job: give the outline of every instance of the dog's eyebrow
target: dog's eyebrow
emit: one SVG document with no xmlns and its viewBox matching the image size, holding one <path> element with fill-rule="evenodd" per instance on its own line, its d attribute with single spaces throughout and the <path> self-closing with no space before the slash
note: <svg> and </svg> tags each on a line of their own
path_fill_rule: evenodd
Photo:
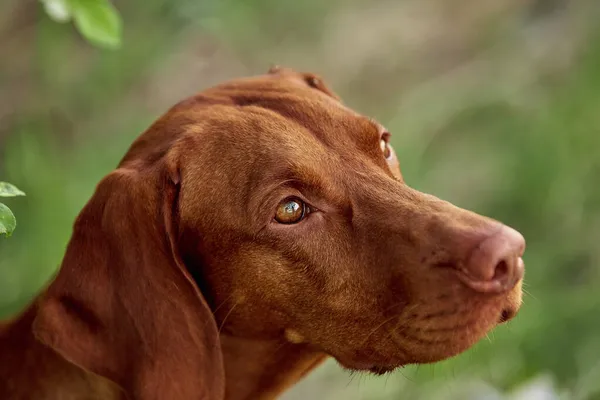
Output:
<svg viewBox="0 0 600 400">
<path fill-rule="evenodd" d="M 272 189 L 284 186 L 288 186 L 296 188 L 299 190 L 326 191 L 328 184 L 322 175 L 308 166 L 298 166 L 289 165 L 274 171 L 276 172 L 267 179 L 272 182 L 273 182 Z"/>
<path fill-rule="evenodd" d="M 346 129 L 351 132 L 356 132 L 353 139 L 360 149 L 372 149 L 374 143 L 378 143 L 382 136 L 387 130 L 379 123 L 373 119 L 357 113 L 350 124 L 353 124 Z"/>
<path fill-rule="evenodd" d="M 391 134 L 383 125 L 374 119 L 370 117 L 367 117 L 368 120 L 372 126 L 377 132 L 377 135 L 380 136 L 385 133 Z"/>
<path fill-rule="evenodd" d="M 326 199 L 330 202 L 334 203 L 343 203 L 345 199 L 339 196 L 341 195 L 332 189 L 333 182 L 329 181 L 321 174 L 317 173 L 312 167 L 303 165 L 288 165 L 277 169 L 267 176 L 262 177 L 263 182 L 269 182 L 259 190 L 262 194 L 257 204 L 260 210 L 266 210 L 273 201 L 275 195 L 284 192 L 286 188 L 298 191 L 301 194 L 309 197 L 314 196 L 318 198 Z M 253 194 L 249 193 L 250 197 Z"/>
</svg>

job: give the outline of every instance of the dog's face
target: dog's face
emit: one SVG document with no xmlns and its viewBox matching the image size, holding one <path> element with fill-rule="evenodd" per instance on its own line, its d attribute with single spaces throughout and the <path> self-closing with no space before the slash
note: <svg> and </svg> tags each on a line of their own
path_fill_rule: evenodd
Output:
<svg viewBox="0 0 600 400">
<path fill-rule="evenodd" d="M 236 106 L 202 106 L 201 99 L 181 103 L 187 119 L 199 116 L 188 125 L 181 143 L 185 148 L 179 202 L 180 245 L 184 260 L 208 299 L 222 332 L 250 338 L 279 338 L 306 343 L 336 358 L 344 367 L 381 373 L 402 365 L 438 361 L 466 350 L 502 321 L 512 318 L 520 306 L 521 293 L 523 238 L 510 228 L 412 189 L 404 183 L 396 156 L 389 143 L 390 134 L 379 124 L 345 107 L 317 78 L 285 70 L 276 70 L 262 77 L 236 81 L 212 89 L 210 93 L 232 98 Z"/>
</svg>

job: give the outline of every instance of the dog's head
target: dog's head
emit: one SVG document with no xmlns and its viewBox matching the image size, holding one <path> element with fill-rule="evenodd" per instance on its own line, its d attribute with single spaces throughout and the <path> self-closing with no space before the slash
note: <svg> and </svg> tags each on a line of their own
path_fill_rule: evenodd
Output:
<svg viewBox="0 0 600 400">
<path fill-rule="evenodd" d="M 182 164 L 181 235 L 187 266 L 199 276 L 219 321 L 230 334 L 257 337 L 287 335 L 291 340 L 309 342 L 351 368 L 385 371 L 404 364 L 437 361 L 466 350 L 497 324 L 514 316 L 521 300 L 523 238 L 511 228 L 410 188 L 404 183 L 395 153 L 389 143 L 391 133 L 378 123 L 345 107 L 317 76 L 277 68 L 268 75 L 221 85 L 210 92 L 231 99 L 236 106 L 208 107 L 184 138 L 186 150 Z"/>
<path fill-rule="evenodd" d="M 217 326 L 229 335 L 261 339 L 277 338 L 307 344 L 336 358 L 344 367 L 381 373 L 409 363 L 432 362 L 453 356 L 469 348 L 497 324 L 514 316 L 521 302 L 524 238 L 511 228 L 410 188 L 403 180 L 388 132 L 382 125 L 346 107 L 318 76 L 275 67 L 267 75 L 224 83 L 176 105 L 133 144 L 117 171 L 106 178 L 80 217 L 62 271 L 50 289 L 37 324 L 38 336 L 73 361 L 109 377 L 134 391 L 150 390 L 142 379 L 132 386 L 128 364 L 137 367 L 149 378 L 157 370 L 109 359 L 64 339 L 88 334 L 86 343 L 103 342 L 98 351 L 111 346 L 124 349 L 131 345 L 130 335 L 141 339 L 146 353 L 135 348 L 132 356 L 153 356 L 156 362 L 187 354 L 172 347 L 159 352 L 160 340 L 185 340 L 188 354 L 221 363 L 216 347 Z M 187 360 L 189 365 L 177 368 L 188 377 L 199 366 Z M 113 295 L 109 305 L 96 300 L 103 290 Z M 208 340 L 211 345 L 198 353 L 193 343 Z M 104 289 L 89 290 L 95 278 Z M 108 328 L 121 329 L 121 336 L 111 336 Z M 118 279 L 108 279 L 118 267 Z M 198 318 L 212 322 L 195 323 Z"/>
</svg>

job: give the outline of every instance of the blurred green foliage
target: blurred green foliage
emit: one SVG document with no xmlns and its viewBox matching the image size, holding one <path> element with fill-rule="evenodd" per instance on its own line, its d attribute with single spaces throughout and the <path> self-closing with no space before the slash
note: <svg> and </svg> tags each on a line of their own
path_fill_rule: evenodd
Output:
<svg viewBox="0 0 600 400">
<path fill-rule="evenodd" d="M 48 15 L 52 19 L 57 22 L 64 23 L 73 19 L 76 27 L 86 39 L 97 45 L 108 48 L 118 48 L 121 43 L 121 37 L 122 23 L 119 15 L 115 7 L 107 0 L 41 0 Z"/>
<path fill-rule="evenodd" d="M 24 188 L 28 196 L 10 204 L 19 217 L 19 228 L 10 243 L 0 242 L 0 316 L 12 315 L 23 307 L 50 279 L 58 267 L 75 217 L 100 179 L 114 167 L 133 139 L 172 103 L 218 81 L 235 76 L 261 73 L 273 62 L 321 73 L 352 107 L 377 118 L 389 128 L 408 184 L 502 221 L 520 230 L 527 239 L 525 301 L 518 317 L 460 357 L 430 366 L 408 367 L 383 379 L 347 374 L 331 361 L 286 395 L 286 399 L 537 399 L 518 390 L 529 381 L 552 389 L 553 399 L 600 399 L 600 112 L 600 4 L 594 0 L 563 3 L 558 1 L 514 1 L 460 0 L 449 5 L 441 1 L 340 1 L 144 0 L 114 2 L 125 22 L 120 50 L 109 52 L 83 44 L 66 24 L 57 24 L 16 0 L 7 0 L 0 9 L 21 16 L 22 24 L 14 28 L 14 20 L 0 19 L 0 32 L 11 38 L 1 50 L 12 52 L 0 66 L 0 175 Z"/>
</svg>

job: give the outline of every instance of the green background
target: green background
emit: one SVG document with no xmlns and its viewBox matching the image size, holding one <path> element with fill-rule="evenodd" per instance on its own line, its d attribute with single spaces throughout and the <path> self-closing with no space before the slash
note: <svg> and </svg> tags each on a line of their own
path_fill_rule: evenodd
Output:
<svg viewBox="0 0 600 400">
<path fill-rule="evenodd" d="M 208 0 L 131 0 L 114 2 L 124 20 L 123 45 L 118 51 L 101 50 L 84 41 L 71 24 L 57 24 L 47 17 L 38 1 L 3 0 L 0 8 L 0 180 L 10 181 L 28 194 L 26 198 L 4 199 L 17 215 L 18 226 L 12 238 L 0 240 L 0 316 L 14 315 L 46 284 L 59 265 L 75 216 L 90 196 L 97 182 L 115 166 L 133 139 L 170 106 L 182 98 L 225 79 L 265 72 L 272 62 L 318 73 L 354 108 L 383 122 L 393 133 L 393 142 L 409 185 L 500 220 L 520 230 L 527 239 L 525 303 L 518 317 L 462 356 L 431 366 L 410 367 L 381 378 L 342 371 L 332 360 L 284 396 L 287 400 L 302 399 L 600 399 L 600 23 L 600 2 L 593 0 L 564 1 L 538 0 L 374 0 L 370 1 Z"/>
</svg>

